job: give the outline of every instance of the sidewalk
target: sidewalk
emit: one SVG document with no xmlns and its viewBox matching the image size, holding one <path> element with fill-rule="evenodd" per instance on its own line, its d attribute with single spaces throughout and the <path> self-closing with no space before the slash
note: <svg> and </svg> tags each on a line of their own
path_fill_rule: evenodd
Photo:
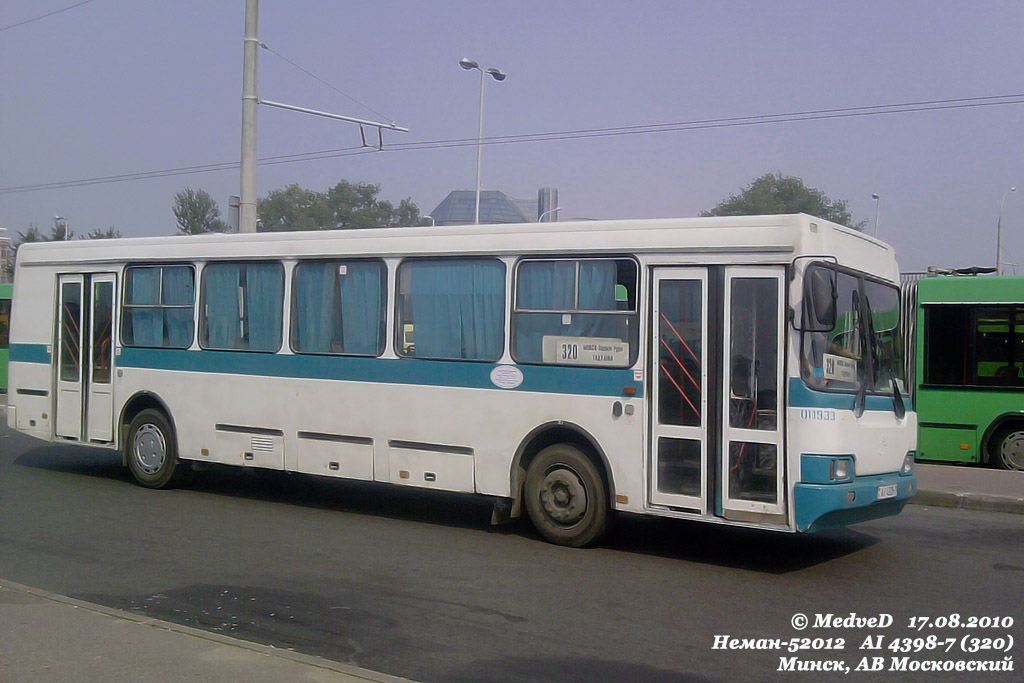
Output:
<svg viewBox="0 0 1024 683">
<path fill-rule="evenodd" d="M 247 642 L 61 596 L 0 579 L 0 680 L 7 681 L 172 681 L 185 680 L 270 682 L 287 681 L 402 683 L 402 679 L 311 656 Z"/>
<path fill-rule="evenodd" d="M 1005 471 L 976 466 L 939 465 L 916 463 L 915 468 L 919 491 L 910 502 L 919 505 L 1024 514 L 1024 472 Z"/>
</svg>

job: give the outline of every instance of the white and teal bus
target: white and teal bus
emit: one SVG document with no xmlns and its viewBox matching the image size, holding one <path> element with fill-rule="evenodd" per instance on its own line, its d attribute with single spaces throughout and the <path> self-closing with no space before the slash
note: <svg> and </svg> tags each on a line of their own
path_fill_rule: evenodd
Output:
<svg viewBox="0 0 1024 683">
<path fill-rule="evenodd" d="M 574 547 L 599 539 L 615 511 L 795 532 L 813 531 L 898 513 L 916 490 L 912 467 L 917 421 L 906 400 L 899 340 L 898 268 L 890 247 L 863 234 L 805 215 L 548 223 L 145 238 L 23 245 L 18 254 L 10 349 L 9 426 L 43 440 L 117 449 L 139 485 L 156 488 L 173 486 L 198 463 L 220 463 L 493 496 L 496 522 L 526 513 L 547 540 Z"/>
</svg>

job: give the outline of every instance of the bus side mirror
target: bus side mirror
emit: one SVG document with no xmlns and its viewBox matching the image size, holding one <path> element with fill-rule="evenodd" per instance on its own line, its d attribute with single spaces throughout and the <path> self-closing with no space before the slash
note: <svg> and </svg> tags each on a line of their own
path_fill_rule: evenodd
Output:
<svg viewBox="0 0 1024 683">
<path fill-rule="evenodd" d="M 803 313 L 801 331 L 826 332 L 834 328 L 836 320 L 836 303 L 838 296 L 836 286 L 836 275 L 834 271 L 825 268 L 818 267 L 809 269 L 804 285 Z"/>
</svg>

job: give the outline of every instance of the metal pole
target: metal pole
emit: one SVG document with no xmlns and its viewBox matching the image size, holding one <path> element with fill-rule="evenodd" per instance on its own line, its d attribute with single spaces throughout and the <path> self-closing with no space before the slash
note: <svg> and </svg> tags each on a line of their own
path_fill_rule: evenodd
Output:
<svg viewBox="0 0 1024 683">
<path fill-rule="evenodd" d="M 878 233 L 878 221 L 880 202 L 880 195 L 874 192 L 871 196 L 876 203 L 876 208 L 874 224 L 874 231 L 873 236 L 877 239 Z"/>
<path fill-rule="evenodd" d="M 246 0 L 246 6 L 244 36 L 241 151 L 240 168 L 239 232 L 257 232 L 257 120 L 258 98 L 257 86 L 258 16 L 258 0 Z"/>
<path fill-rule="evenodd" d="M 479 115 L 478 141 L 477 148 L 477 167 L 476 182 L 475 205 L 475 224 L 480 224 L 480 210 L 481 176 L 482 143 L 483 129 L 484 101 L 484 92 L 485 72 L 481 67 L 480 71 L 481 75 L 480 92 Z"/>
<path fill-rule="evenodd" d="M 1003 275 L 1002 246 L 1002 218 L 1004 202 L 1008 194 L 1016 191 L 1016 187 L 1012 187 L 1005 192 L 1001 199 L 999 215 L 997 226 L 997 248 L 996 271 L 996 275 Z"/>
</svg>

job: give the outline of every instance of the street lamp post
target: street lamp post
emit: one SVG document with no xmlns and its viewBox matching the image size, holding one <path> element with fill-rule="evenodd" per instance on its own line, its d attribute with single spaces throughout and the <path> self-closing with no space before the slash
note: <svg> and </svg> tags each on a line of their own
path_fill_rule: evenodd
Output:
<svg viewBox="0 0 1024 683">
<path fill-rule="evenodd" d="M 544 222 L 545 217 L 550 214 L 556 214 L 561 211 L 561 207 L 556 207 L 546 211 L 539 215 L 537 222 Z"/>
<path fill-rule="evenodd" d="M 476 69 L 481 72 L 480 82 L 479 119 L 477 153 L 477 167 L 475 201 L 475 223 L 480 224 L 481 167 L 483 127 L 484 95 L 484 89 L 485 75 L 489 74 L 497 81 L 502 81 L 506 78 L 506 74 L 500 70 L 495 68 L 482 69 L 477 62 L 466 58 L 459 59 L 459 65 L 466 70 Z"/>
<path fill-rule="evenodd" d="M 1016 191 L 1017 187 L 1010 187 L 1003 195 L 1000 204 L 999 218 L 997 224 L 997 248 L 996 271 L 997 275 L 1003 275 L 1002 245 L 1002 223 L 1003 205 L 1008 194 Z"/>
<path fill-rule="evenodd" d="M 878 237 L 878 221 L 880 202 L 880 195 L 877 193 L 872 193 L 871 197 L 874 201 L 876 205 L 875 217 L 874 224 L 874 237 Z"/>
</svg>

